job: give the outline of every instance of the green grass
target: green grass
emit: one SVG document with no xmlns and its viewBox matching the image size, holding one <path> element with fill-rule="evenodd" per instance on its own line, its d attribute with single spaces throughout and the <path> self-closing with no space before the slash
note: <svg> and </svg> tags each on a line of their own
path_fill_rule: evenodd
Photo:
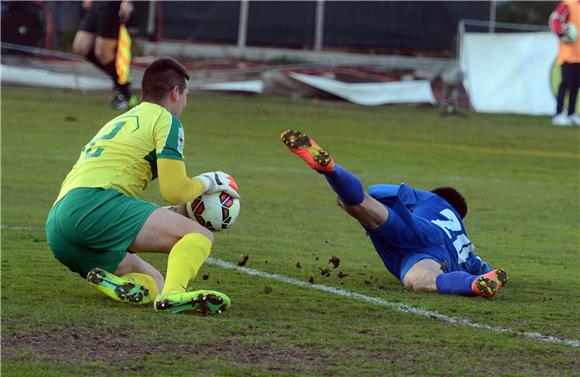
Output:
<svg viewBox="0 0 580 377">
<path fill-rule="evenodd" d="M 235 227 L 217 235 L 211 256 L 235 263 L 249 254 L 248 267 L 306 281 L 311 275 L 319 283 L 482 323 L 576 340 L 580 338 L 579 287 L 580 210 L 579 129 L 551 127 L 547 117 L 471 114 L 467 117 L 440 117 L 437 109 L 409 107 L 364 108 L 338 102 L 310 103 L 273 97 L 191 97 L 188 109 L 181 117 L 186 131 L 186 162 L 190 175 L 217 169 L 233 174 L 240 186 L 242 212 Z M 233 310 L 214 318 L 156 313 L 149 307 L 134 307 L 110 301 L 61 265 L 50 255 L 43 229 L 45 218 L 63 180 L 85 142 L 116 113 L 108 108 L 105 94 L 85 94 L 4 87 L 2 94 L 2 376 L 428 376 L 580 376 L 580 352 L 577 348 L 452 324 L 233 271 L 205 265 L 199 273 L 210 278 L 193 282 L 193 287 L 218 289 L 232 296 Z M 492 300 L 406 292 L 386 270 L 360 226 L 341 212 L 325 180 L 288 153 L 278 140 L 279 133 L 288 127 L 307 131 L 332 153 L 336 161 L 360 176 L 365 184 L 403 182 L 422 189 L 451 184 L 464 193 L 470 205 L 466 226 L 480 257 L 510 273 L 510 284 Z M 341 266 L 327 279 L 318 272 L 334 254 L 341 259 Z M 147 260 L 165 272 L 165 255 L 144 255 Z M 145 194 L 146 198 L 163 204 L 155 184 Z M 350 275 L 342 280 L 335 276 L 338 270 Z"/>
</svg>

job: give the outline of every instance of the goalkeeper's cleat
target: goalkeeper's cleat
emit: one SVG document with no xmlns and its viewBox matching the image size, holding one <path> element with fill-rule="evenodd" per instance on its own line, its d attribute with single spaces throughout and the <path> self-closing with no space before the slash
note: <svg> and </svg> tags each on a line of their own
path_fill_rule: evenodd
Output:
<svg viewBox="0 0 580 377">
<path fill-rule="evenodd" d="M 215 314 L 220 314 L 227 310 L 231 305 L 231 299 L 226 295 L 217 291 L 207 290 L 198 290 L 196 291 L 171 293 L 159 295 L 155 301 L 154 307 L 156 311 L 167 311 L 174 313 L 189 310 L 196 312 L 202 315 Z"/>
<path fill-rule="evenodd" d="M 101 293 L 117 301 L 135 304 L 148 304 L 153 300 L 148 289 L 144 286 L 130 280 L 119 277 L 102 269 L 97 267 L 89 271 L 86 278 L 90 285 L 91 285 Z"/>
<path fill-rule="evenodd" d="M 479 296 L 487 297 L 491 297 L 495 295 L 507 282 L 507 274 L 504 270 L 500 269 L 496 269 L 489 272 L 478 277 L 472 284 L 471 288 L 474 293 Z"/>
<path fill-rule="evenodd" d="M 334 162 L 331 156 L 325 151 L 311 138 L 306 134 L 296 130 L 287 130 L 281 134 L 281 140 L 291 152 L 295 154 L 307 163 L 311 168 L 320 172 L 327 173 L 332 172 L 334 167 Z"/>
</svg>

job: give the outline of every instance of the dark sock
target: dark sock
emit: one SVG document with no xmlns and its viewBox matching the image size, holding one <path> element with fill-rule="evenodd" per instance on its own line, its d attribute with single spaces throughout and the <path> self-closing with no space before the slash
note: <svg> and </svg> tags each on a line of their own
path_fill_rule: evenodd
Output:
<svg viewBox="0 0 580 377">
<path fill-rule="evenodd" d="M 127 83 L 122 85 L 117 85 L 118 90 L 128 99 L 131 97 L 130 86 L 130 85 L 131 84 Z"/>
<path fill-rule="evenodd" d="M 86 59 L 104 72 L 106 73 L 102 65 L 96 56 L 93 49 L 85 56 Z"/>
<path fill-rule="evenodd" d="M 361 181 L 357 177 L 341 166 L 335 163 L 333 171 L 329 173 L 325 173 L 325 177 L 332 188 L 344 204 L 349 205 L 355 205 L 360 204 L 364 200 L 365 194 L 364 188 Z"/>
<path fill-rule="evenodd" d="M 85 56 L 87 60 L 91 62 L 105 73 L 110 77 L 114 84 L 116 89 L 127 98 L 130 98 L 131 95 L 130 90 L 130 84 L 128 83 L 122 85 L 118 84 L 118 76 L 115 65 L 115 60 L 113 59 L 110 63 L 103 65 L 96 56 L 92 49 L 91 52 Z"/>
<path fill-rule="evenodd" d="M 117 90 L 127 98 L 131 97 L 130 96 L 129 88 L 129 84 L 120 85 L 118 82 L 118 76 L 115 65 L 115 61 L 114 60 L 109 63 L 103 66 L 103 68 L 111 78 L 113 81 Z"/>
<path fill-rule="evenodd" d="M 86 59 L 92 63 L 102 71 L 105 73 L 117 84 L 118 75 L 117 74 L 115 67 L 114 60 L 106 65 L 102 64 L 96 56 L 93 50 L 91 50 L 85 57 Z"/>
<path fill-rule="evenodd" d="M 451 272 L 440 275 L 436 278 L 436 284 L 438 292 L 444 294 L 456 295 L 471 296 L 475 296 L 471 288 L 472 285 L 478 276 L 470 274 L 466 272 L 460 271 L 454 271 L 456 272 Z"/>
</svg>

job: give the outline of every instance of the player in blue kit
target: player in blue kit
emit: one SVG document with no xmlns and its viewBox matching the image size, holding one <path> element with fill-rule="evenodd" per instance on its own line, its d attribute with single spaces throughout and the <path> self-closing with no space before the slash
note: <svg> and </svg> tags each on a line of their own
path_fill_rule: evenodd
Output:
<svg viewBox="0 0 580 377">
<path fill-rule="evenodd" d="M 417 291 L 459 295 L 493 297 L 507 281 L 507 273 L 500 269 L 493 269 L 476 255 L 474 247 L 468 237 L 462 219 L 467 215 L 467 204 L 462 195 L 452 187 L 441 187 L 430 192 L 417 190 L 407 185 L 376 185 L 369 187 L 367 194 L 360 180 L 350 172 L 334 162 L 331 156 L 306 134 L 293 130 L 282 132 L 281 139 L 288 149 L 306 162 L 311 168 L 324 175 L 331 187 L 338 196 L 338 204 L 366 229 L 373 244 L 385 266 L 406 288 Z"/>
</svg>

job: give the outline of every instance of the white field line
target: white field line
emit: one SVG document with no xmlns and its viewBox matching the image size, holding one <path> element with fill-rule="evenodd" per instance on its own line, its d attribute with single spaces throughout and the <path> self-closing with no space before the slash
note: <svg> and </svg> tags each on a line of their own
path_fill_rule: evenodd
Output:
<svg viewBox="0 0 580 377">
<path fill-rule="evenodd" d="M 483 329 L 498 333 L 506 333 L 545 342 L 552 343 L 561 344 L 574 347 L 580 347 L 580 341 L 571 339 L 543 335 L 535 332 L 518 331 L 508 328 L 500 327 L 477 323 L 468 319 L 448 316 L 435 311 L 432 311 L 421 308 L 399 303 L 395 303 L 379 298 L 320 284 L 313 284 L 282 275 L 264 272 L 246 267 L 240 267 L 233 263 L 211 257 L 207 259 L 207 264 L 231 270 L 236 270 L 247 275 L 254 276 L 294 285 L 305 288 L 314 289 L 368 303 L 390 308 L 404 313 L 408 313 L 434 319 L 438 319 L 449 323 L 456 324 L 479 329 Z"/>
<path fill-rule="evenodd" d="M 25 226 L 27 225 L 19 226 L 14 226 L 2 224 L 0 225 L 0 229 L 13 230 L 41 230 L 45 229 L 43 227 L 31 226 Z"/>
<path fill-rule="evenodd" d="M 413 314 L 428 318 L 441 320 L 449 323 L 456 324 L 479 329 L 483 329 L 498 333 L 506 333 L 549 343 L 561 344 L 580 348 L 580 341 L 561 337 L 549 336 L 534 332 L 518 331 L 508 328 L 500 327 L 477 323 L 468 319 L 448 316 L 435 311 L 432 311 L 421 308 L 399 303 L 395 303 L 379 298 L 320 284 L 314 284 L 278 274 L 269 273 L 245 267 L 240 267 L 233 263 L 211 257 L 206 260 L 207 264 L 231 270 L 236 270 L 247 275 L 254 276 L 285 283 L 305 288 L 314 289 L 326 292 L 360 301 L 390 308 L 405 313 Z M 10 230 L 39 230 L 44 228 L 35 226 L 13 226 L 6 224 L 1 224 L 0 228 Z"/>
</svg>

